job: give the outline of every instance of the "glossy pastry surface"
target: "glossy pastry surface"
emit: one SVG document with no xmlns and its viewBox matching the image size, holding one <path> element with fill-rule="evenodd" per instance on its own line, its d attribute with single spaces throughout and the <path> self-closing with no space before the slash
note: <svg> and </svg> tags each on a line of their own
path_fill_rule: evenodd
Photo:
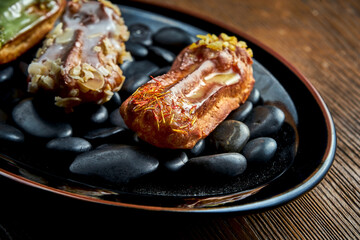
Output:
<svg viewBox="0 0 360 240">
<path fill-rule="evenodd" d="M 239 41 L 234 37 L 230 37 L 225 34 L 218 36 L 208 34 L 204 36 L 199 36 L 200 40 L 184 49 L 177 57 L 168 73 L 152 79 L 141 87 L 121 105 L 120 111 L 126 124 L 139 135 L 139 137 L 153 145 L 164 148 L 192 148 L 199 140 L 208 136 L 227 115 L 247 99 L 254 85 L 254 79 L 252 73 L 252 66 L 251 51 L 244 42 Z"/>
<path fill-rule="evenodd" d="M 30 92 L 36 92 L 40 89 L 53 92 L 55 96 L 55 105 L 69 109 L 84 102 L 93 102 L 101 104 L 109 100 L 112 96 L 114 92 L 118 91 L 121 87 L 125 78 L 118 64 L 125 58 L 130 56 L 126 51 L 124 42 L 129 38 L 129 33 L 121 15 L 119 8 L 107 1 L 73 1 L 68 3 L 67 8 L 60 22 L 45 39 L 42 48 L 38 50 L 37 57 L 29 66 L 30 81 L 28 88 Z"/>
</svg>

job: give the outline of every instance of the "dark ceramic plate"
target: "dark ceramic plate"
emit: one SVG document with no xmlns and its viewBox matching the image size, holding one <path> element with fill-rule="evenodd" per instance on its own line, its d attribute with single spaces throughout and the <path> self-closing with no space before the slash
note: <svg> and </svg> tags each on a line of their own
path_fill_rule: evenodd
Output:
<svg viewBox="0 0 360 240">
<path fill-rule="evenodd" d="M 181 28 L 193 36 L 200 34 L 213 33 L 217 34 L 224 32 L 246 41 L 254 53 L 254 74 L 256 81 L 255 87 L 259 90 L 264 103 L 274 105 L 282 109 L 287 117 L 278 138 L 279 149 L 272 163 L 259 169 L 251 169 L 235 179 L 218 182 L 200 182 L 174 181 L 152 178 L 146 178 L 131 184 L 122 186 L 93 181 L 70 174 L 66 174 L 32 163 L 42 158 L 41 153 L 34 153 L 33 148 L 28 147 L 21 151 L 3 145 L 0 150 L 0 174 L 25 184 L 61 195 L 86 201 L 122 207 L 154 211 L 177 212 L 236 212 L 240 213 L 259 211 L 281 205 L 298 197 L 311 189 L 320 182 L 331 166 L 335 154 L 336 140 L 334 125 L 327 107 L 313 86 L 293 67 L 270 49 L 243 33 L 215 21 L 158 6 L 136 3 L 129 3 L 120 6 L 125 21 L 128 26 L 140 23 L 148 26 L 153 33 L 164 27 L 171 26 Z M 14 63 L 19 67 L 21 60 Z"/>
</svg>

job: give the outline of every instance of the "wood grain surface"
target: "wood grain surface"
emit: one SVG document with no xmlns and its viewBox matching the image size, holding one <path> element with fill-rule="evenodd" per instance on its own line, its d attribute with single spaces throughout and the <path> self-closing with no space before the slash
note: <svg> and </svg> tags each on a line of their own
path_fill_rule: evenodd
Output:
<svg viewBox="0 0 360 240">
<path fill-rule="evenodd" d="M 314 86 L 320 93 L 332 114 L 337 132 L 337 143 L 338 147 L 333 165 L 323 181 L 310 192 L 285 206 L 259 214 L 250 215 L 242 217 L 222 218 L 193 226 L 180 236 L 184 239 L 346 239 L 360 239 L 360 186 L 360 53 L 360 1 L 320 0 L 275 0 L 271 1 L 261 0 L 224 0 L 220 1 L 212 0 L 142 0 L 142 2 L 165 4 L 221 21 L 250 35 L 271 48 L 282 56 L 300 71 Z"/>
</svg>

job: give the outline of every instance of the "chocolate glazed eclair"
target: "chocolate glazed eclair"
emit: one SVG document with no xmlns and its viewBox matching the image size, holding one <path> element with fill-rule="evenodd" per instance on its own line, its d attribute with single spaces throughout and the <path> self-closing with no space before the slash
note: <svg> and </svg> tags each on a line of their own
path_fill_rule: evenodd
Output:
<svg viewBox="0 0 360 240">
<path fill-rule="evenodd" d="M 129 33 L 118 7 L 105 0 L 91 1 L 80 0 L 68 2 L 66 10 L 59 23 L 47 36 L 43 43 L 43 47 L 38 50 L 36 58 L 29 66 L 28 70 L 29 74 L 29 78 L 28 91 L 35 93 L 40 89 L 52 92 L 55 97 L 55 105 L 66 108 L 71 111 L 73 107 L 85 102 L 93 102 L 100 104 L 110 100 L 114 92 L 118 91 L 121 87 L 125 79 L 118 64 L 130 56 L 126 51 L 124 42 L 128 40 Z"/>
<path fill-rule="evenodd" d="M 233 110 L 246 101 L 253 87 L 255 81 L 253 77 L 252 62 L 252 52 L 243 41 L 238 41 L 236 37 L 231 37 L 224 34 L 217 36 L 209 34 L 205 36 L 199 36 L 200 40 L 184 49 L 177 57 L 168 73 L 154 78 L 139 88 L 121 105 L 120 112 L 127 126 L 136 132 L 140 138 L 157 147 L 176 149 L 190 149 L 200 140 L 209 135 L 227 116 Z"/>
</svg>

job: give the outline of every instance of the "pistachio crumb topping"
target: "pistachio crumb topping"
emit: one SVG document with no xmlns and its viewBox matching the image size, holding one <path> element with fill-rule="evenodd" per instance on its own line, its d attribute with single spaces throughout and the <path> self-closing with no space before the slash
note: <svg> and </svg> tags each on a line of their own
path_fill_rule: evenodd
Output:
<svg viewBox="0 0 360 240">
<path fill-rule="evenodd" d="M 218 51 L 224 50 L 222 49 L 227 48 L 233 51 L 235 51 L 237 46 L 238 47 L 245 49 L 251 57 L 253 57 L 253 53 L 251 49 L 247 47 L 247 46 L 246 42 L 242 41 L 238 41 L 238 39 L 234 36 L 229 36 L 225 33 L 221 33 L 218 37 L 214 34 L 201 35 L 197 35 L 197 36 L 200 40 L 194 43 L 189 46 L 189 49 L 194 49 L 203 46 Z"/>
</svg>

